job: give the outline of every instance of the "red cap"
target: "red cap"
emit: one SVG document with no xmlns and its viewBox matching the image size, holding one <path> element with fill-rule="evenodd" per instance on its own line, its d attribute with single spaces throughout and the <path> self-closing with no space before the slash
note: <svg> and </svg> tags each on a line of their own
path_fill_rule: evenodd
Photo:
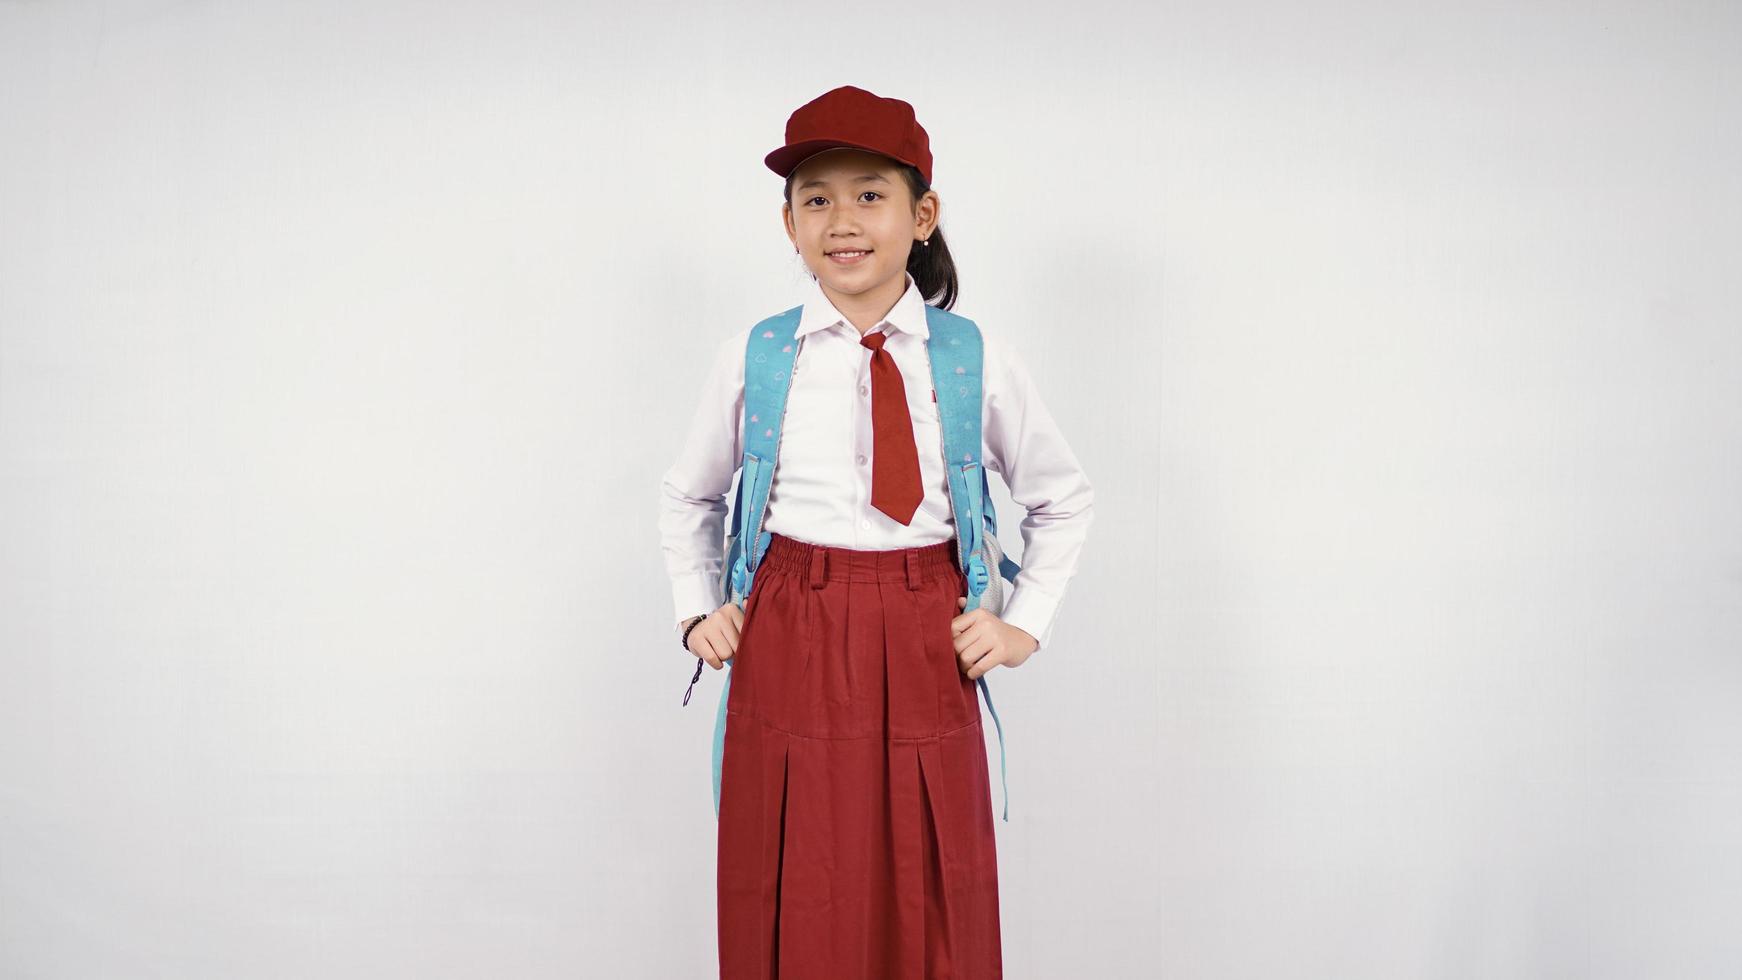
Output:
<svg viewBox="0 0 1742 980">
<path fill-rule="evenodd" d="M 850 147 L 884 155 L 917 168 L 929 186 L 933 177 L 928 135 L 916 120 L 912 105 L 902 100 L 879 97 L 855 86 L 840 86 L 795 109 L 785 125 L 785 145 L 765 155 L 766 166 L 785 179 L 806 158 L 830 148 Z"/>
</svg>

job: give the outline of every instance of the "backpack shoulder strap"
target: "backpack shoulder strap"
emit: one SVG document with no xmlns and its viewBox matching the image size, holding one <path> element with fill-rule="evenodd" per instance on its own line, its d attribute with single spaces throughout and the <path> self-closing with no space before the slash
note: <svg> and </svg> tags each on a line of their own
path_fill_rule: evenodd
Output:
<svg viewBox="0 0 1742 980">
<path fill-rule="evenodd" d="M 1018 567 L 1005 558 L 998 570 L 988 569 L 982 549 L 985 535 L 995 534 L 996 518 L 990 506 L 987 478 L 982 461 L 983 340 L 978 326 L 970 319 L 927 304 L 926 313 L 930 337 L 927 346 L 943 434 L 943 447 L 960 563 L 969 588 L 964 612 L 978 608 L 991 576 Z M 976 681 L 997 728 L 1004 796 L 1003 820 L 1008 821 L 1007 757 L 1001 723 L 991 698 L 984 674 Z"/>
<path fill-rule="evenodd" d="M 741 425 L 743 452 L 737 502 L 733 509 L 731 552 L 727 557 L 731 600 L 742 603 L 751 590 L 754 574 L 772 536 L 761 530 L 774 473 L 791 376 L 799 344 L 795 337 L 803 305 L 762 320 L 748 334 L 745 353 L 744 398 Z M 748 535 L 742 533 L 746 527 L 754 530 Z"/>
<path fill-rule="evenodd" d="M 743 606 L 751 590 L 754 573 L 772 537 L 761 529 L 773 478 L 792 371 L 800 344 L 795 334 L 802 314 L 802 304 L 760 321 L 750 330 L 745 350 L 744 403 L 741 425 L 743 455 L 725 560 L 728 577 L 729 600 Z M 733 660 L 729 660 L 717 711 L 711 754 L 715 811 L 719 817 L 724 737 Z"/>
<path fill-rule="evenodd" d="M 969 610 L 976 608 L 983 588 L 973 589 L 973 560 L 980 548 L 984 525 L 984 483 L 981 473 L 981 409 L 983 356 L 980 332 L 973 320 L 929 305 L 925 306 L 930 336 L 927 349 L 943 435 L 943 448 L 958 547 L 958 558 L 970 580 Z"/>
</svg>

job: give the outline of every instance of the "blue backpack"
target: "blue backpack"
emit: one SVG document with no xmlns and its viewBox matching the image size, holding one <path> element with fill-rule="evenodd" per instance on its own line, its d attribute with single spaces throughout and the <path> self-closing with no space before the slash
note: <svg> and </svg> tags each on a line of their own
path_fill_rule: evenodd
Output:
<svg viewBox="0 0 1742 980">
<path fill-rule="evenodd" d="M 1014 581 L 1021 567 L 1004 555 L 996 540 L 996 513 L 990 502 L 988 478 L 981 459 L 981 411 L 983 348 L 977 324 L 964 317 L 929 305 L 925 308 L 930 336 L 926 346 L 940 417 L 944 455 L 959 555 L 968 588 L 964 612 L 985 607 L 995 615 L 1002 611 L 1004 590 L 1000 577 Z M 792 369 L 803 340 L 795 337 L 802 309 L 801 305 L 761 321 L 750 331 L 746 348 L 743 420 L 743 456 L 726 549 L 720 604 L 731 602 L 743 606 L 772 535 L 761 530 L 775 470 Z M 727 661 L 728 669 L 717 712 L 712 750 L 712 769 L 716 817 L 719 811 L 724 736 L 732 660 Z M 985 676 L 976 679 L 998 733 L 1004 806 L 1003 819 L 1008 822 L 1007 768 L 1002 726 L 992 702 Z M 698 660 L 692 690 L 706 661 Z M 755 528 L 753 535 L 741 534 L 743 527 Z"/>
</svg>

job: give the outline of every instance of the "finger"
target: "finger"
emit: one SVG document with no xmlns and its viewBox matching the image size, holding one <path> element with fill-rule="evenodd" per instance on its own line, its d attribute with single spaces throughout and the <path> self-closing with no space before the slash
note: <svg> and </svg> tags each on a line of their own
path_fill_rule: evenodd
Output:
<svg viewBox="0 0 1742 980">
<path fill-rule="evenodd" d="M 993 647 L 991 641 L 978 633 L 971 636 L 964 638 L 964 648 L 959 654 L 959 659 L 963 665 L 964 669 L 971 669 L 975 663 L 985 656 Z"/>
<path fill-rule="evenodd" d="M 970 678 L 977 676 L 974 672 L 974 667 L 980 654 L 974 653 L 966 653 L 958 657 L 958 668 L 961 673 Z"/>
<path fill-rule="evenodd" d="M 704 636 L 692 636 L 692 645 L 699 648 L 695 652 L 700 656 L 715 670 L 722 669 L 723 665 L 719 658 Z"/>
<path fill-rule="evenodd" d="M 723 621 L 721 625 L 721 632 L 730 640 L 731 644 L 735 647 L 738 641 L 740 633 L 739 625 L 733 621 L 732 617 L 728 615 Z"/>
<path fill-rule="evenodd" d="M 968 672 L 969 679 L 976 679 L 1004 662 L 1007 656 L 1005 651 L 989 641 L 979 651 L 975 662 Z"/>
<path fill-rule="evenodd" d="M 987 673 L 995 667 L 1003 664 L 1004 658 L 1002 653 L 989 652 L 982 656 L 968 672 L 967 676 L 971 679 L 977 679 Z"/>
<path fill-rule="evenodd" d="M 954 634 L 958 636 L 970 629 L 976 624 L 986 618 L 985 610 L 977 609 L 956 617 L 952 621 L 952 629 Z"/>
<path fill-rule="evenodd" d="M 745 617 L 745 610 L 733 603 L 728 609 L 728 614 L 732 622 L 741 630 Z"/>
</svg>

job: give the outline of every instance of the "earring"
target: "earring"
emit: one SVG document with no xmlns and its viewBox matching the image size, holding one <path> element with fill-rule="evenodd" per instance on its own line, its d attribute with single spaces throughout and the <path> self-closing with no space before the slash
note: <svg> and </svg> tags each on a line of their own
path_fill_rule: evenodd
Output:
<svg viewBox="0 0 1742 980">
<path fill-rule="evenodd" d="M 922 240 L 922 246 L 929 247 L 929 238 Z"/>
</svg>

